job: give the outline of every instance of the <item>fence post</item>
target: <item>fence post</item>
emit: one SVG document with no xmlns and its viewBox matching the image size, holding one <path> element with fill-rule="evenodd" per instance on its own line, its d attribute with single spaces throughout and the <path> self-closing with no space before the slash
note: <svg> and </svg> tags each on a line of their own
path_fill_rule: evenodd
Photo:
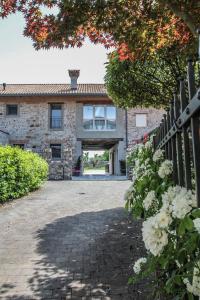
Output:
<svg viewBox="0 0 200 300">
<path fill-rule="evenodd" d="M 172 150 L 171 143 L 171 139 L 169 140 L 167 146 L 168 144 L 168 156 L 169 160 L 172 160 Z M 167 132 L 169 132 L 171 126 L 170 125 L 170 111 L 168 107 L 167 110 Z"/>
<path fill-rule="evenodd" d="M 189 135 L 187 130 L 187 126 L 183 126 L 182 130 L 183 136 L 183 148 L 184 166 L 184 172 L 185 182 L 185 186 L 187 189 L 191 189 L 192 188 L 191 173 L 191 157 L 190 152 Z M 184 79 L 181 78 L 180 81 L 180 94 L 181 112 L 183 112 L 184 111 L 188 103 L 186 96 L 185 87 L 185 83 Z"/>
<path fill-rule="evenodd" d="M 178 178 L 178 182 L 180 186 L 184 186 L 184 182 L 183 165 L 182 148 L 182 139 L 181 132 L 177 132 L 176 135 L 176 140 L 177 156 L 177 160 Z M 174 95 L 174 112 L 175 120 L 177 120 L 180 114 L 180 107 L 177 95 L 175 93 Z"/>
<path fill-rule="evenodd" d="M 192 138 L 193 156 L 195 175 L 196 196 L 198 207 L 200 207 L 200 153 L 200 148 L 199 127 L 199 116 L 197 115 L 198 116 L 193 116 L 191 119 L 191 128 Z M 194 96 L 196 91 L 195 84 L 195 77 L 194 68 L 192 60 L 188 60 L 188 67 L 187 71 L 188 77 L 188 82 L 189 100 L 192 100 L 193 96 Z"/>
<path fill-rule="evenodd" d="M 174 135 L 171 140 L 172 146 L 172 153 L 173 169 L 173 179 L 176 184 L 178 184 L 177 166 L 177 162 L 176 147 L 176 138 Z M 174 103 L 175 102 L 171 101 L 170 108 L 170 118 L 171 128 L 174 124 Z"/>
<path fill-rule="evenodd" d="M 164 138 L 166 136 L 167 132 L 167 117 L 165 113 L 163 116 L 164 117 L 163 126 Z M 167 142 L 164 147 L 165 147 L 165 156 L 168 160 L 168 147 Z"/>
</svg>

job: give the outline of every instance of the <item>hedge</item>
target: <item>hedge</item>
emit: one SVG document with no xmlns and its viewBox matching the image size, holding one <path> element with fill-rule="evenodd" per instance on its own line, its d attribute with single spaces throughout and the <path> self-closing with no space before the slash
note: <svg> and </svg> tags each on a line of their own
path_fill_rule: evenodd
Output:
<svg viewBox="0 0 200 300">
<path fill-rule="evenodd" d="M 4 146 L 0 146 L 0 202 L 20 197 L 27 194 L 27 193 L 36 189 L 40 187 L 43 182 L 47 179 L 48 171 L 48 165 L 46 161 L 37 154 L 32 152 L 23 150 L 18 147 Z"/>
</svg>

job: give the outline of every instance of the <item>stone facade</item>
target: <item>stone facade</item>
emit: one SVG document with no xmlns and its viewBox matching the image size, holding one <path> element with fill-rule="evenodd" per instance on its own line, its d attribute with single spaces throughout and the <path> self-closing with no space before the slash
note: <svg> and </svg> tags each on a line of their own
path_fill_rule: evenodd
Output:
<svg viewBox="0 0 200 300">
<path fill-rule="evenodd" d="M 163 111 L 151 108 L 147 109 L 136 108 L 128 110 L 126 122 L 126 111 L 122 109 L 117 109 L 116 126 L 116 130 L 112 131 L 87 131 L 83 130 L 83 103 L 86 103 L 87 97 L 78 97 L 74 98 L 69 96 L 64 97 L 58 96 L 45 96 L 39 95 L 35 96 L 12 96 L 0 97 L 0 128 L 3 132 L 0 133 L 0 144 L 23 144 L 25 148 L 41 154 L 49 163 L 49 179 L 70 179 L 73 173 L 73 169 L 78 159 L 82 154 L 84 143 L 93 141 L 97 143 L 110 142 L 110 153 L 112 157 L 112 163 L 116 165 L 112 174 L 120 175 L 120 160 L 125 160 L 127 146 L 133 144 L 145 134 L 148 133 L 158 125 L 162 117 Z M 50 129 L 50 104 L 62 104 L 62 128 L 58 129 Z M 61 159 L 52 159 L 50 144 L 61 144 Z M 8 116 L 6 113 L 6 104 L 18 104 L 18 112 L 17 116 Z M 136 127 L 136 114 L 145 114 L 147 119 L 147 123 L 145 127 Z M 112 101 L 105 95 L 101 98 L 93 96 L 92 103 L 105 104 L 112 105 Z M 112 165 L 109 170 L 113 169 Z M 10 134 L 3 133 L 5 131 Z"/>
<path fill-rule="evenodd" d="M 144 136 L 144 135 L 149 133 L 154 129 L 159 126 L 161 120 L 164 113 L 164 110 L 160 109 L 148 108 L 141 108 L 137 107 L 139 108 L 129 109 L 127 112 L 127 121 L 128 141 L 128 146 L 130 146 L 134 144 Z M 139 114 L 144 114 L 146 115 L 146 119 L 147 125 L 144 127 L 137 127 L 136 124 L 136 115 Z"/>
<path fill-rule="evenodd" d="M 50 178 L 61 179 L 67 179 L 71 178 L 73 160 L 75 159 L 76 135 L 76 102 L 68 100 L 64 102 L 58 97 L 53 97 L 49 98 L 45 97 L 23 97 L 23 99 L 16 97 L 3 99 L 5 100 L 0 102 L 0 128 L 9 132 L 9 144 L 23 144 L 26 149 L 29 149 L 42 155 L 49 162 L 50 170 L 49 169 Z M 63 123 L 62 130 L 58 130 L 50 129 L 49 124 L 49 105 L 52 103 L 62 103 L 62 115 Z M 62 156 L 60 161 L 52 161 L 50 150 L 50 144 L 56 144 L 58 143 L 62 144 Z M 18 104 L 19 110 L 17 116 L 6 116 L 6 104 L 11 103 Z M 5 144 L 4 140 L 1 138 L 0 144 Z M 70 156 L 68 153 L 70 150 Z M 56 171 L 57 175 L 55 176 Z"/>
</svg>

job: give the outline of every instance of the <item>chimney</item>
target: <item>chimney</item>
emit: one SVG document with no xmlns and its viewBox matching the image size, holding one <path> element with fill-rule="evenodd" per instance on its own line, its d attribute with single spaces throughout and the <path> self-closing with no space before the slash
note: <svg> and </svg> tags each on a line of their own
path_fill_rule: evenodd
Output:
<svg viewBox="0 0 200 300">
<path fill-rule="evenodd" d="M 7 89 L 6 88 L 6 83 L 3 83 L 3 90 Z"/>
<path fill-rule="evenodd" d="M 77 80 L 79 76 L 80 72 L 80 70 L 68 70 L 71 81 L 71 88 L 72 90 L 76 90 L 77 88 Z"/>
</svg>

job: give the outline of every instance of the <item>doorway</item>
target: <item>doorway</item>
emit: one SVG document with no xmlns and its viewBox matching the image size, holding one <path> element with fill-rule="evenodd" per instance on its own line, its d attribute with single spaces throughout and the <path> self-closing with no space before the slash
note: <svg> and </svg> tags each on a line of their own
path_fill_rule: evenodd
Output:
<svg viewBox="0 0 200 300">
<path fill-rule="evenodd" d="M 84 149 L 83 151 L 82 168 L 83 168 L 82 173 L 84 175 L 109 175 L 109 152 L 107 149 L 99 150 L 88 150 Z"/>
</svg>

